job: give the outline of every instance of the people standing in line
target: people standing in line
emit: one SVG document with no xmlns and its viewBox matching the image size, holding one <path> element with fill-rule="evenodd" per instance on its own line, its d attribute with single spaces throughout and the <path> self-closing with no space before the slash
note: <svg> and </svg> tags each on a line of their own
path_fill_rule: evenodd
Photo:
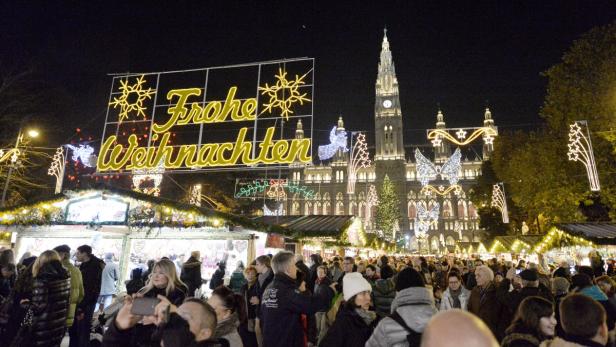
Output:
<svg viewBox="0 0 616 347">
<path fill-rule="evenodd" d="M 396 276 L 396 289 L 397 293 L 391 307 L 391 311 L 392 315 L 381 320 L 366 344 L 366 347 L 395 346 L 405 345 L 407 341 L 412 341 L 411 346 L 419 346 L 423 332 L 430 319 L 437 311 L 434 301 L 432 290 L 426 287 L 422 275 L 413 268 L 406 268 Z"/>
<path fill-rule="evenodd" d="M 373 332 L 377 322 L 377 316 L 375 312 L 369 310 L 371 303 L 371 294 L 372 287 L 360 273 L 349 272 L 344 277 L 343 294 L 344 302 L 339 309 L 334 322 L 325 335 L 319 345 L 321 347 L 339 347 L 364 346 Z"/>
<path fill-rule="evenodd" d="M 469 312 L 473 313 L 483 320 L 485 324 L 489 327 L 493 334 L 499 339 L 498 328 L 502 309 L 496 294 L 496 288 L 493 282 L 494 274 L 490 268 L 482 265 L 477 267 L 475 270 L 475 275 L 477 286 L 471 290 L 471 294 L 469 299 L 468 308 Z"/>
<path fill-rule="evenodd" d="M 322 265 L 317 268 L 317 278 L 314 285 L 314 295 L 325 297 L 327 302 L 328 302 L 328 306 L 316 312 L 315 316 L 317 332 L 317 342 L 320 342 L 325 335 L 328 329 L 327 320 L 327 311 L 329 308 L 329 304 L 334 299 L 335 294 L 331 286 L 333 282 L 327 276 L 327 268 Z"/>
<path fill-rule="evenodd" d="M 37 258 L 32 267 L 33 282 L 31 296 L 20 300 L 20 304 L 26 307 L 26 316 L 31 317 L 30 321 L 26 318 L 17 332 L 14 340 L 9 346 L 14 347 L 47 346 L 59 346 L 65 334 L 66 320 L 68 314 L 70 294 L 70 274 L 62 265 L 60 257 L 55 250 L 46 250 Z"/>
<path fill-rule="evenodd" d="M 69 305 L 66 324 L 70 333 L 70 329 L 74 323 L 74 319 L 77 306 L 84 298 L 84 289 L 81 271 L 70 262 L 70 254 L 71 248 L 67 245 L 61 245 L 54 248 L 55 251 L 59 254 L 62 264 L 68 271 L 70 275 L 70 284 L 71 282 Z"/>
<path fill-rule="evenodd" d="M 224 279 L 226 268 L 226 263 L 222 261 L 218 263 L 218 267 L 212 276 L 210 280 L 209 288 L 213 290 L 217 288 L 219 286 L 224 285 Z"/>
<path fill-rule="evenodd" d="M 326 298 L 319 296 L 302 294 L 306 289 L 306 285 L 297 285 L 297 270 L 293 253 L 285 251 L 281 251 L 274 256 L 271 262 L 274 278 L 270 285 L 265 290 L 262 297 L 260 310 L 263 329 L 263 345 L 267 347 L 299 347 L 304 346 L 306 336 L 302 324 L 301 315 L 312 315 L 328 305 Z"/>
<path fill-rule="evenodd" d="M 226 286 L 218 286 L 212 293 L 207 302 L 215 310 L 217 319 L 216 333 L 214 334 L 214 338 L 223 338 L 228 341 L 230 347 L 243 347 L 243 343 L 238 330 L 241 321 L 245 320 L 245 311 L 241 295 L 235 293 Z"/>
<path fill-rule="evenodd" d="M 246 282 L 246 280 L 244 274 L 245 267 L 242 261 L 238 261 L 235 269 L 230 276 L 229 287 L 234 293 L 240 293 L 243 286 Z"/>
<path fill-rule="evenodd" d="M 118 265 L 113 261 L 113 253 L 107 253 L 104 260 L 105 262 L 105 266 L 102 272 L 101 289 L 98 300 L 98 311 L 101 312 L 112 303 L 114 297 L 117 293 L 117 283 L 120 277 L 120 273 Z"/>
<path fill-rule="evenodd" d="M 258 345 L 256 335 L 256 311 L 257 305 L 250 304 L 250 298 L 258 295 L 257 288 L 258 290 L 257 280 L 258 272 L 254 266 L 248 266 L 244 271 L 244 275 L 246 279 L 246 283 L 242 286 L 241 293 L 246 311 L 246 320 L 240 323 L 239 331 L 244 347 L 257 347 Z"/>
<path fill-rule="evenodd" d="M 506 335 L 501 343 L 501 347 L 539 347 L 542 341 L 550 339 L 555 336 L 555 330 L 557 322 L 554 310 L 553 303 L 539 296 L 529 296 L 524 299 L 518 307 L 517 311 L 511 324 L 506 331 Z"/>
<path fill-rule="evenodd" d="M 181 277 L 181 281 L 187 285 L 188 289 L 187 295 L 191 297 L 195 296 L 195 292 L 200 288 L 203 282 L 201 272 L 201 259 L 199 251 L 192 251 L 191 255 L 187 261 L 182 265 Z"/>
<path fill-rule="evenodd" d="M 89 346 L 91 328 L 94 310 L 101 290 L 102 278 L 102 273 L 106 263 L 92 254 L 92 248 L 88 245 L 83 245 L 78 247 L 75 256 L 80 263 L 79 268 L 81 272 L 84 288 L 84 297 L 77 307 L 75 318 L 76 319 L 72 327 L 73 333 L 71 334 L 70 347 L 85 347 Z"/>
<path fill-rule="evenodd" d="M 259 347 L 263 347 L 263 333 L 262 331 L 263 327 L 261 307 L 262 298 L 265 290 L 274 279 L 274 274 L 270 266 L 271 262 L 271 258 L 266 255 L 258 256 L 255 261 L 255 267 L 258 273 L 259 273 L 257 283 L 257 295 L 250 298 L 250 304 L 255 305 L 257 314 L 256 325 L 256 334 Z"/>
<path fill-rule="evenodd" d="M 606 321 L 607 317 L 605 310 L 602 305 L 595 300 L 585 295 L 577 294 L 571 294 L 564 298 L 560 305 L 560 319 L 566 336 L 560 336 L 556 337 L 552 340 L 545 341 L 540 345 L 543 347 L 576 347 L 580 346 L 595 347 L 605 346 L 609 339 L 609 332 Z"/>
<path fill-rule="evenodd" d="M 448 278 L 448 284 L 447 288 L 443 294 L 441 301 L 440 310 L 442 311 L 454 309 L 461 309 L 465 311 L 468 310 L 468 301 L 469 301 L 471 292 L 462 285 L 462 278 L 458 272 L 453 270 L 449 271 Z"/>
</svg>

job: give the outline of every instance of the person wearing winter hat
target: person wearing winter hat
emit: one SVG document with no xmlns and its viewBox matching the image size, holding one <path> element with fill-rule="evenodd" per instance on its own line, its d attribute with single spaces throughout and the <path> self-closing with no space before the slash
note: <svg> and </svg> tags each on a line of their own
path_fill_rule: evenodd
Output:
<svg viewBox="0 0 616 347">
<path fill-rule="evenodd" d="M 371 303 L 371 292 L 372 288 L 369 282 L 360 273 L 352 272 L 345 275 L 343 279 L 343 296 L 345 301 L 341 306 L 336 317 L 335 321 L 319 345 L 321 347 L 343 347 L 364 346 L 371 335 L 377 322 L 377 316 L 375 312 L 369 310 Z"/>
<path fill-rule="evenodd" d="M 426 288 L 422 275 L 413 268 L 406 268 L 397 275 L 396 286 L 397 293 L 391 307 L 392 316 L 382 319 L 378 325 L 370 338 L 364 346 L 369 347 L 392 346 L 406 345 L 409 340 L 415 341 L 414 345 L 420 346 L 421 336 L 428 322 L 437 311 L 435 306 L 433 294 L 431 289 Z"/>
</svg>

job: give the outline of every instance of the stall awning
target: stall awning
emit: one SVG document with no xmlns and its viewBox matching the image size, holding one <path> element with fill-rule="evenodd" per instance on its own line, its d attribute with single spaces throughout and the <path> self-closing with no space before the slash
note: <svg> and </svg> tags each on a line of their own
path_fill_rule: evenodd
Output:
<svg viewBox="0 0 616 347">
<path fill-rule="evenodd" d="M 544 235 L 515 235 L 513 236 L 497 236 L 492 244 L 490 249 L 490 253 L 509 252 L 518 253 L 522 251 L 529 252 L 533 249 L 533 247 L 541 241 Z"/>
<path fill-rule="evenodd" d="M 594 223 L 564 223 L 555 225 L 557 228 L 570 234 L 576 236 L 581 237 L 598 244 L 609 244 L 616 245 L 616 223 L 604 222 L 598 222 Z"/>
<path fill-rule="evenodd" d="M 281 228 L 281 233 L 288 235 L 304 237 L 338 237 L 354 222 L 354 216 L 348 215 L 343 216 L 319 215 L 309 215 L 307 216 L 263 216 L 255 218 L 254 221 L 258 223 Z"/>
</svg>

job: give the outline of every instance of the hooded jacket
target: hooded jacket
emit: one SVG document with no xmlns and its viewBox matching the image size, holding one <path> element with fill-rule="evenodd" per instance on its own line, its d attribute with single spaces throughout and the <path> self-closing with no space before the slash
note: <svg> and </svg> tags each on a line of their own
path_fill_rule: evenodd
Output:
<svg viewBox="0 0 616 347">
<path fill-rule="evenodd" d="M 304 332 L 301 323 L 300 314 L 312 315 L 320 310 L 324 309 L 328 304 L 325 298 L 320 296 L 309 296 L 303 295 L 298 291 L 296 281 L 284 274 L 275 274 L 273 281 L 266 289 L 262 297 L 260 311 L 263 324 L 263 342 L 265 347 L 300 347 L 304 346 Z"/>
<path fill-rule="evenodd" d="M 195 291 L 200 288 L 202 283 L 201 270 L 201 262 L 195 258 L 191 256 L 183 265 L 181 275 L 181 281 L 185 283 L 188 287 L 188 296 L 194 296 Z"/>
<path fill-rule="evenodd" d="M 397 312 L 410 329 L 422 334 L 428 322 L 437 311 L 435 305 L 432 291 L 424 287 L 410 287 L 397 293 L 391 307 L 391 313 Z M 387 317 L 380 321 L 374 332 L 365 345 L 367 347 L 378 347 L 382 346 L 399 347 L 404 347 L 408 346 L 407 339 L 408 332 L 399 324 L 391 318 Z"/>
<path fill-rule="evenodd" d="M 439 309 L 442 311 L 449 310 L 454 308 L 453 306 L 454 300 L 452 296 L 449 288 L 447 288 L 443 294 L 443 296 L 441 300 L 441 304 Z M 461 292 L 459 296 L 460 304 L 462 310 L 468 310 L 468 300 L 469 302 L 471 292 L 467 289 L 462 286 L 460 288 Z"/>
<path fill-rule="evenodd" d="M 335 322 L 328 331 L 319 345 L 319 347 L 347 347 L 364 346 L 364 345 L 371 335 L 375 327 L 377 320 L 376 318 L 369 324 L 358 314 L 356 310 L 350 310 L 343 305 L 338 312 Z"/>
<path fill-rule="evenodd" d="M 379 316 L 388 316 L 391 311 L 392 302 L 396 296 L 395 285 L 392 278 L 382 279 L 376 280 L 372 286 L 372 297 L 375 308 L 375 310 Z"/>
<path fill-rule="evenodd" d="M 33 314 L 32 326 L 22 346 L 49 346 L 60 345 L 65 333 L 66 325 L 66 319 L 68 314 L 71 283 L 69 274 L 59 261 L 51 261 L 43 266 L 34 280 L 32 291 L 31 306 Z"/>
<path fill-rule="evenodd" d="M 71 327 L 74 321 L 74 318 L 77 305 L 83 300 L 84 296 L 84 289 L 82 277 L 81 272 L 67 259 L 62 260 L 62 265 L 67 269 L 70 274 L 70 300 L 67 318 L 66 323 L 67 327 Z"/>
</svg>

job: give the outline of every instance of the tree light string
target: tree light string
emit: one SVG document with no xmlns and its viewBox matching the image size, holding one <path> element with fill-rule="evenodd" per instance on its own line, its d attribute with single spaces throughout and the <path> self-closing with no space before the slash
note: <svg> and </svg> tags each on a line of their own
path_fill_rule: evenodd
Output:
<svg viewBox="0 0 616 347">
<path fill-rule="evenodd" d="M 600 184 L 595 160 L 587 122 L 585 121 L 577 121 L 570 125 L 568 152 L 568 159 L 571 161 L 578 161 L 582 163 L 586 169 L 591 191 L 600 191 Z M 583 133 L 581 125 L 586 127 L 586 135 Z"/>
<path fill-rule="evenodd" d="M 504 187 L 502 182 L 493 185 L 492 198 L 491 202 L 491 206 L 496 208 L 501 211 L 502 220 L 505 224 L 509 223 L 508 211 Z"/>
</svg>

